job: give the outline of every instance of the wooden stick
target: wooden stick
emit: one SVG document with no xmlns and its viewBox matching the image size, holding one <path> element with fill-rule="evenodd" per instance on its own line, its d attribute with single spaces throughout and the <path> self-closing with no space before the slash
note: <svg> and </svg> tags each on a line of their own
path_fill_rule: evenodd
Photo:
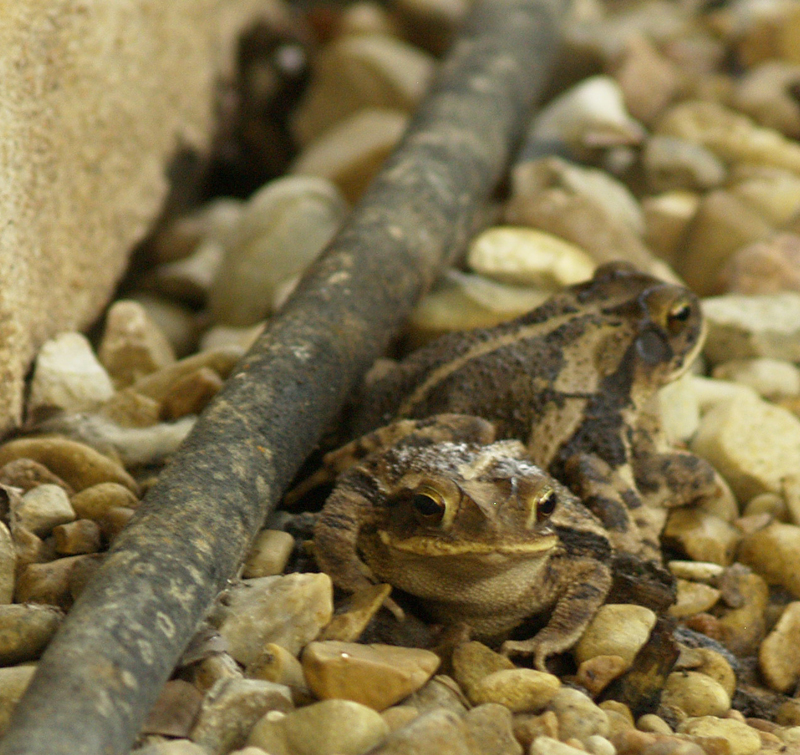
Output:
<svg viewBox="0 0 800 755">
<path fill-rule="evenodd" d="M 164 472 L 71 611 L 46 652 L 0 746 L 1 755 L 108 755 L 127 752 L 157 695 L 210 603 L 236 570 L 252 538 L 303 461 L 336 417 L 345 397 L 399 329 L 410 310 L 452 255 L 466 243 L 473 218 L 503 173 L 535 99 L 540 96 L 555 57 L 558 22 L 565 0 L 482 0 L 477 3 L 408 132 L 343 229 L 198 422 L 184 446 Z"/>
</svg>

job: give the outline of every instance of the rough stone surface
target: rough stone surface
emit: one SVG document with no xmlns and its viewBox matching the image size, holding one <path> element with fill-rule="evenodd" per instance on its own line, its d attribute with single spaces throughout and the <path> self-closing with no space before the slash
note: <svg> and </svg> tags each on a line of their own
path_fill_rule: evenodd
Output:
<svg viewBox="0 0 800 755">
<path fill-rule="evenodd" d="M 127 253 L 156 217 L 167 191 L 166 167 L 182 146 L 205 149 L 212 131 L 213 97 L 219 74 L 227 74 L 235 35 L 263 4 L 255 0 L 183 0 L 167 3 L 127 0 L 111 4 L 88 4 L 79 0 L 36 0 L 8 5 L 0 19 L 3 53 L 0 64 L 4 93 L 0 114 L 3 233 L 0 237 L 0 314 L 1 330 L 0 431 L 20 422 L 24 373 L 36 347 L 56 333 L 88 325 L 100 312 L 125 266 Z"/>
<path fill-rule="evenodd" d="M 605 736 L 609 734 L 610 728 L 608 717 L 605 711 L 597 706 L 587 695 L 578 690 L 567 687 L 562 687 L 548 704 L 548 708 L 557 715 L 559 726 L 559 737 L 564 740 L 573 738 L 585 743 L 588 737 L 595 735 Z"/>
<path fill-rule="evenodd" d="M 56 526 L 71 522 L 76 519 L 76 515 L 68 497 L 62 488 L 52 484 L 43 484 L 29 491 L 22 496 L 16 506 L 12 505 L 12 515 L 16 523 L 28 530 L 41 537 L 48 536 Z"/>
</svg>

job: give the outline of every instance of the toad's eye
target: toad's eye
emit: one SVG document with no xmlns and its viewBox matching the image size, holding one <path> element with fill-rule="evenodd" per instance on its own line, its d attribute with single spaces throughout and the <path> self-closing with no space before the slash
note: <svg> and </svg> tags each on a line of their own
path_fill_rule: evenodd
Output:
<svg viewBox="0 0 800 755">
<path fill-rule="evenodd" d="M 692 307 L 690 303 L 686 301 L 680 301 L 675 304 L 667 313 L 666 321 L 667 329 L 670 334 L 674 335 L 680 332 L 691 317 L 692 313 Z"/>
<path fill-rule="evenodd" d="M 536 513 L 537 521 L 541 522 L 550 517 L 554 512 L 558 502 L 558 497 L 556 491 L 551 488 L 547 488 L 542 493 L 538 499 L 536 509 Z"/>
<path fill-rule="evenodd" d="M 423 522 L 434 524 L 438 523 L 443 519 L 446 509 L 445 502 L 439 494 L 431 490 L 424 490 L 414 494 L 411 500 L 412 506 L 417 514 Z"/>
</svg>

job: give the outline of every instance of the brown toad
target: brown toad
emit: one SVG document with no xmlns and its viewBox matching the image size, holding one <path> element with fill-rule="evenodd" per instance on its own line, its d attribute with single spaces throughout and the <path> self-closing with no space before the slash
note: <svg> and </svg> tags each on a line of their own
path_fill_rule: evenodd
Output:
<svg viewBox="0 0 800 755">
<path fill-rule="evenodd" d="M 724 484 L 709 464 L 686 452 L 667 448 L 653 402 L 657 390 L 685 372 L 701 347 L 705 329 L 698 299 L 686 288 L 659 280 L 622 262 L 600 266 L 591 280 L 568 287 L 528 314 L 492 328 L 453 333 L 432 342 L 367 381 L 350 420 L 351 438 L 400 417 L 421 418 L 444 412 L 478 415 L 497 423 L 500 436 L 523 439 L 533 460 L 574 491 L 607 527 L 615 547 L 653 559 L 659 558 L 658 536 L 665 517 L 662 507 L 686 504 L 717 493 Z"/>
<path fill-rule="evenodd" d="M 612 548 L 603 527 L 571 492 L 534 464 L 520 441 L 496 440 L 493 424 L 475 417 L 443 414 L 426 420 L 396 422 L 336 452 L 343 456 L 361 455 L 361 460 L 341 474 L 317 521 L 314 534 L 315 556 L 321 567 L 342 590 L 354 591 L 376 582 L 386 582 L 418 598 L 434 619 L 445 624 L 467 623 L 478 638 L 499 642 L 529 617 L 548 614 L 546 625 L 530 639 L 504 642 L 503 652 L 532 654 L 537 668 L 544 669 L 547 657 L 574 645 L 610 589 Z"/>
</svg>

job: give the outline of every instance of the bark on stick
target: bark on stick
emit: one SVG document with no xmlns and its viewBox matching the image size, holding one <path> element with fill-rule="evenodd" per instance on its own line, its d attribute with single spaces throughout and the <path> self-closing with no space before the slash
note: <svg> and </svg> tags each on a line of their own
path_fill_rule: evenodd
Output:
<svg viewBox="0 0 800 755">
<path fill-rule="evenodd" d="M 207 410 L 77 602 L 46 652 L 0 746 L 0 755 L 108 755 L 127 752 L 163 684 L 208 606 L 236 569 L 250 541 L 365 369 L 380 353 L 453 252 L 465 243 L 474 216 L 503 172 L 534 101 L 541 94 L 555 56 L 558 23 L 565 0 L 484 0 L 478 2 L 406 135 L 340 233 Z"/>
</svg>

